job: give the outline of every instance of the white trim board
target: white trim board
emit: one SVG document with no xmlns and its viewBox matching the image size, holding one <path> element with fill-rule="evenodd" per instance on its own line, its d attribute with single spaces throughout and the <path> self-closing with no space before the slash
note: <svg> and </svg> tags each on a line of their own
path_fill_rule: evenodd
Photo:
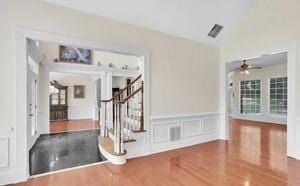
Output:
<svg viewBox="0 0 300 186">
<path fill-rule="evenodd" d="M 36 178 L 45 176 L 59 173 L 68 171 L 75 170 L 83 168 L 90 167 L 103 164 L 108 163 L 110 162 L 106 160 L 104 161 L 98 162 L 85 165 L 81 165 L 69 168 L 67 168 L 59 170 L 49 172 L 45 173 L 43 173 L 36 175 L 31 176 L 28 178 Z"/>
<path fill-rule="evenodd" d="M 106 72 L 109 73 L 114 73 L 112 74 L 117 76 L 131 77 L 135 77 L 139 75 L 139 72 L 136 70 L 129 70 L 119 69 L 115 68 L 101 67 L 94 65 L 85 65 L 79 64 L 73 65 L 75 64 L 62 63 L 58 63 L 44 62 L 43 60 L 43 65 L 44 65 L 46 69 L 52 72 L 72 73 L 84 74 L 93 75 L 100 75 Z"/>
<path fill-rule="evenodd" d="M 201 113 L 189 114 L 175 115 L 159 116 L 151 116 L 150 119 L 151 121 L 154 120 L 171 119 L 180 118 L 186 118 L 197 117 L 208 116 L 215 115 L 219 115 L 219 112 L 204 112 L 206 113 Z"/>
<path fill-rule="evenodd" d="M 27 95 L 26 80 L 27 82 L 26 73 L 27 67 L 26 54 L 27 50 L 26 45 L 26 39 L 29 38 L 36 40 L 61 44 L 78 46 L 86 48 L 90 48 L 107 51 L 138 56 L 144 57 L 144 70 L 143 68 L 145 91 L 144 98 L 145 102 L 144 113 L 145 129 L 149 129 L 150 121 L 149 117 L 150 113 L 150 51 L 147 49 L 137 48 L 130 46 L 118 45 L 75 37 L 71 37 L 59 34 L 42 31 L 33 30 L 19 27 L 15 27 L 15 47 L 16 75 L 16 133 L 14 139 L 16 142 L 12 148 L 17 150 L 11 154 L 12 162 L 10 165 L 9 174 L 3 173 L 3 174 L 11 176 L 9 178 L 0 176 L 0 180 L 6 180 L 6 183 L 12 183 L 27 180 L 29 176 L 28 154 L 27 143 L 27 128 L 26 130 L 27 113 L 26 109 L 27 103 L 26 99 Z M 150 145 L 150 137 L 149 133 L 146 133 L 145 144 L 147 150 L 149 153 Z"/>
<path fill-rule="evenodd" d="M 260 117 L 259 115 L 258 117 L 251 115 L 244 116 L 242 115 L 238 116 L 234 115 L 231 115 L 229 116 L 235 119 L 246 120 L 259 122 L 270 123 L 274 124 L 283 125 L 285 126 L 286 125 L 285 121 L 287 120 L 283 119 L 282 118 L 282 123 L 281 120 L 280 122 L 278 118 L 274 117 L 274 120 L 270 120 L 270 118 L 265 119 Z"/>
</svg>

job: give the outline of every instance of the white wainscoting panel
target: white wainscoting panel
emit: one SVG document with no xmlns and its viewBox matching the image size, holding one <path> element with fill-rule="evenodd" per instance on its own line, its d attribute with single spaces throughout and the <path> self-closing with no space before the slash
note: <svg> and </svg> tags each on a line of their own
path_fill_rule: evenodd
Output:
<svg viewBox="0 0 300 186">
<path fill-rule="evenodd" d="M 92 105 L 70 105 L 68 108 L 68 115 L 69 119 L 91 119 L 93 118 L 94 106 Z"/>
<path fill-rule="evenodd" d="M 197 119 L 192 119 L 194 120 L 182 120 L 182 136 L 183 138 L 196 136 L 201 134 L 201 120 Z"/>
<path fill-rule="evenodd" d="M 7 136 L 6 138 L 0 138 L 0 147 L 1 151 L 0 156 L 0 168 L 4 168 L 9 167 L 9 163 L 10 147 L 10 140 Z"/>
<path fill-rule="evenodd" d="M 168 141 L 169 139 L 169 126 L 171 125 L 178 124 L 175 122 L 162 122 L 158 124 L 153 126 L 153 142 L 161 142 Z"/>
<path fill-rule="evenodd" d="M 219 139 L 219 113 L 203 113 L 199 114 L 176 116 L 167 116 L 151 117 L 151 153 L 161 152 L 162 151 L 169 150 L 201 143 L 214 140 Z M 181 132 L 179 140 L 171 141 L 170 136 L 170 128 L 175 126 L 179 126 Z"/>
<path fill-rule="evenodd" d="M 210 118 L 206 118 L 202 119 L 202 134 L 205 135 L 213 134 L 218 132 L 219 131 L 218 124 L 218 118 L 216 117 L 212 117 Z"/>
</svg>

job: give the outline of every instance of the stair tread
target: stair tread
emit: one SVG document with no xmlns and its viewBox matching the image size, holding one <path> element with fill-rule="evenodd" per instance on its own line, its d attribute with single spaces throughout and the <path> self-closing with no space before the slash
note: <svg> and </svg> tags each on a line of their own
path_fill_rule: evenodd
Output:
<svg viewBox="0 0 300 186">
<path fill-rule="evenodd" d="M 126 154 L 126 150 L 125 149 L 124 153 L 118 153 L 114 152 L 114 145 L 112 140 L 108 137 L 103 137 L 99 136 L 99 143 L 101 146 L 103 148 L 109 153 L 116 156 L 121 156 Z"/>
</svg>

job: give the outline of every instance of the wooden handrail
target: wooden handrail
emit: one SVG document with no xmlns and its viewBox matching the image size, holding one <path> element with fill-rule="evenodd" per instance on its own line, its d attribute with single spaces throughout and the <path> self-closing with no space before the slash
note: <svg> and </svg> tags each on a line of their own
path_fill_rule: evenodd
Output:
<svg viewBox="0 0 300 186">
<path fill-rule="evenodd" d="M 110 102 L 114 100 L 115 98 L 119 96 L 132 85 L 142 77 L 141 73 L 139 76 L 130 83 L 124 88 L 119 91 L 119 93 L 114 96 L 110 99 L 106 100 L 102 100 L 102 102 Z"/>
<path fill-rule="evenodd" d="M 136 94 L 141 91 L 143 91 L 143 86 L 142 86 L 136 90 L 130 95 L 121 101 L 115 101 L 114 104 L 123 104 L 132 97 Z"/>
</svg>

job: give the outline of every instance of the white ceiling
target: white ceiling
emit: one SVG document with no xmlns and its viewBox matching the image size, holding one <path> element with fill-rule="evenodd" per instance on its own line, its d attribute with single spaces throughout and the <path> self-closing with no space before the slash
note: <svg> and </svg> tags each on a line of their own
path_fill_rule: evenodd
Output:
<svg viewBox="0 0 300 186">
<path fill-rule="evenodd" d="M 266 67 L 280 65 L 287 65 L 287 53 L 285 52 L 281 53 L 273 54 L 269 55 L 265 55 L 251 59 L 247 59 L 247 62 L 245 62 L 249 65 L 253 65 L 262 67 Z M 239 60 L 229 63 L 228 67 L 230 70 L 237 69 L 242 65 L 243 61 L 244 60 Z"/>
<path fill-rule="evenodd" d="M 52 3 L 94 14 L 108 18 L 148 28 L 185 38 L 212 44 L 219 44 L 241 20 L 249 11 L 254 4 L 256 0 L 45 0 L 45 1 Z M 215 23 L 225 26 L 219 36 L 215 39 L 206 36 Z"/>
</svg>

